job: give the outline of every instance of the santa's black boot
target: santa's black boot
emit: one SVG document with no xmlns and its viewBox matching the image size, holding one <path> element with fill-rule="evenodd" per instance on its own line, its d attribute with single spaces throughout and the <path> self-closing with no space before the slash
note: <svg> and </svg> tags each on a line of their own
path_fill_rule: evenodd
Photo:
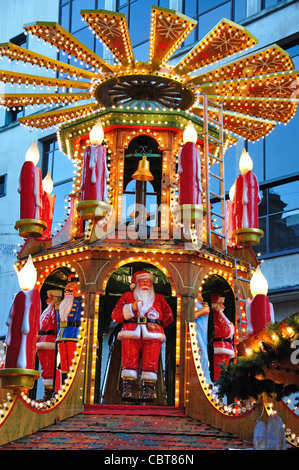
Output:
<svg viewBox="0 0 299 470">
<path fill-rule="evenodd" d="M 121 400 L 124 401 L 134 401 L 135 399 L 135 379 L 129 378 L 124 378 L 123 380 L 122 391 L 122 395 Z"/>
<path fill-rule="evenodd" d="M 148 402 L 152 402 L 157 398 L 156 391 L 156 381 L 154 380 L 144 380 L 142 384 L 142 401 Z"/>
</svg>

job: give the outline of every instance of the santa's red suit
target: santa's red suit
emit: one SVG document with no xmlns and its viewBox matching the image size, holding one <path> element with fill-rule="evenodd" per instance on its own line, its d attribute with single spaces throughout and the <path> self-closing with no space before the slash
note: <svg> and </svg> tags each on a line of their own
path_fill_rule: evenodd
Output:
<svg viewBox="0 0 299 470">
<path fill-rule="evenodd" d="M 37 348 L 37 352 L 41 367 L 41 374 L 46 395 L 48 391 L 50 392 L 54 391 L 54 383 L 53 383 L 55 372 L 56 347 L 57 327 L 56 304 L 62 298 L 62 291 L 58 290 L 49 290 L 47 293 L 48 297 L 47 301 L 48 305 L 42 313 L 40 321 L 40 329 L 38 333 Z"/>
<path fill-rule="evenodd" d="M 179 157 L 179 165 L 178 169 L 179 179 L 179 190 L 178 205 L 197 205 L 201 204 L 201 195 L 202 191 L 201 180 L 201 172 L 200 153 L 196 146 L 193 142 L 186 142 L 181 151 Z"/>
<path fill-rule="evenodd" d="M 145 381 L 156 381 L 157 377 L 158 363 L 161 350 L 161 345 L 165 340 L 164 327 L 170 325 L 173 320 L 172 310 L 166 301 L 163 295 L 155 293 L 152 285 L 153 281 L 153 277 L 150 273 L 143 271 L 139 271 L 133 275 L 131 287 L 134 291 L 124 293 L 117 303 L 112 313 L 112 320 L 118 323 L 123 323 L 122 329 L 118 335 L 118 339 L 122 341 L 122 378 L 136 379 L 139 362 L 139 358 L 141 355 L 142 371 L 141 379 Z M 140 295 L 137 287 L 142 284 L 140 283 L 150 281 L 151 287 L 150 301 L 140 301 Z M 135 301 L 138 305 L 138 310 L 134 311 Z"/>
<path fill-rule="evenodd" d="M 6 340 L 7 348 L 5 362 L 5 368 L 20 368 L 33 370 L 35 368 L 36 344 L 40 318 L 41 308 L 40 294 L 36 287 L 29 291 L 21 291 L 16 295 L 9 313 L 8 319 L 6 323 L 8 327 L 8 332 Z"/>
<path fill-rule="evenodd" d="M 212 304 L 211 304 L 213 316 L 214 326 L 214 336 L 213 340 L 214 356 L 213 365 L 214 363 L 214 383 L 219 379 L 221 369 L 220 364 L 225 362 L 227 365 L 231 357 L 234 357 L 234 349 L 232 340 L 234 335 L 234 326 L 223 313 L 224 309 L 224 298 L 216 294 L 212 294 L 211 299 Z"/>
<path fill-rule="evenodd" d="M 81 200 L 84 201 L 91 200 L 108 202 L 108 199 L 106 185 L 106 180 L 109 176 L 106 161 L 106 147 L 101 145 L 96 146 L 88 145 L 85 150 L 83 162 L 82 181 L 81 187 L 82 191 Z"/>
</svg>

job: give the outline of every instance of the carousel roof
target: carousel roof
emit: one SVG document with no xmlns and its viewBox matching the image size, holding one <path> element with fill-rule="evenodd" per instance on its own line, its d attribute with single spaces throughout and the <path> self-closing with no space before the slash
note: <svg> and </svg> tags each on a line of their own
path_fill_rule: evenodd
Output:
<svg viewBox="0 0 299 470">
<path fill-rule="evenodd" d="M 203 114 L 202 97 L 205 92 L 214 103 L 223 103 L 224 130 L 253 141 L 265 136 L 279 123 L 287 123 L 294 115 L 297 109 L 296 88 L 299 72 L 294 71 L 294 65 L 288 54 L 275 44 L 258 50 L 256 38 L 245 28 L 224 18 L 187 53 L 176 58 L 175 53 L 197 24 L 195 20 L 173 10 L 152 6 L 148 62 L 140 62 L 135 60 L 125 15 L 117 12 L 102 10 L 81 10 L 82 17 L 98 40 L 105 44 L 114 57 L 113 65 L 105 61 L 57 23 L 40 21 L 24 26 L 25 32 L 45 41 L 79 62 L 79 67 L 41 55 L 11 43 L 0 44 L 0 56 L 31 64 L 41 69 L 37 75 L 0 69 L 0 81 L 27 87 L 25 92 L 0 94 L 0 102 L 4 107 L 13 108 L 21 106 L 45 106 L 45 112 L 38 112 L 18 119 L 25 126 L 39 129 L 58 128 L 64 124 L 78 118 L 87 118 L 108 108 L 127 105 L 137 100 L 155 102 L 159 113 L 163 108 L 187 113 L 201 118 Z M 211 106 L 208 111 L 210 117 L 216 118 L 220 108 Z M 50 68 L 55 76 L 44 75 Z"/>
</svg>

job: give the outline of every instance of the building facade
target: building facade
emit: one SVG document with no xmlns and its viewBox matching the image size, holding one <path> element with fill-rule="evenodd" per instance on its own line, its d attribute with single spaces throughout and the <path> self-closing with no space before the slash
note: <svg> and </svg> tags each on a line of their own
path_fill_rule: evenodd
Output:
<svg viewBox="0 0 299 470">
<path fill-rule="evenodd" d="M 225 181 L 227 194 L 238 173 L 238 163 L 242 149 L 246 147 L 254 163 L 254 170 L 258 177 L 261 192 L 260 215 L 260 225 L 265 234 L 256 250 L 259 259 L 263 261 L 262 270 L 269 283 L 269 296 L 274 305 L 275 315 L 278 320 L 299 310 L 299 289 L 297 260 L 299 256 L 299 150 L 297 136 L 299 117 L 298 113 L 286 126 L 282 124 L 276 127 L 271 134 L 255 143 L 245 142 L 241 140 L 226 152 L 225 161 L 226 172 Z M 28 131 L 18 123 L 17 118 L 32 112 L 29 105 L 27 109 L 17 108 L 9 111 L 3 106 L 0 110 L 0 179 L 1 187 L 0 208 L 1 212 L 0 269 L 0 299 L 2 307 L 0 317 L 0 337 L 6 334 L 5 324 L 13 294 L 18 291 L 17 277 L 13 269 L 19 238 L 14 226 L 19 217 L 19 195 L 17 191 L 20 170 L 25 158 L 26 151 L 35 139 L 40 151 L 40 166 L 44 178 L 49 170 L 52 178 L 57 201 L 63 201 L 63 196 L 69 195 L 73 185 L 73 163 L 59 152 L 55 131 Z M 15 0 L 1 4 L 1 43 L 11 42 L 43 54 L 47 46 L 24 34 L 23 25 L 40 20 L 58 22 L 78 39 L 106 60 L 111 60 L 109 53 L 82 22 L 80 14 L 81 9 L 103 9 L 122 12 L 126 14 L 136 59 L 140 61 L 147 57 L 151 0 L 57 0 L 50 2 L 33 0 L 27 1 Z M 171 8 L 197 20 L 198 24 L 178 54 L 185 52 L 197 41 L 210 31 L 215 24 L 223 18 L 232 20 L 244 26 L 259 39 L 258 49 L 276 43 L 290 53 L 295 69 L 299 69 L 299 2 L 292 0 L 240 0 L 216 1 L 159 0 L 155 3 L 160 7 Z M 67 209 L 62 202 L 55 207 L 53 231 L 58 231 L 65 221 Z M 46 52 L 51 57 L 77 65 L 67 54 L 59 56 L 55 48 Z M 299 84 L 294 83 L 294 99 L 299 98 Z M 5 67 L 18 67 L 13 60 L 8 64 L 6 60 Z M 144 19 L 143 28 L 137 27 L 141 15 Z M 0 93 L 9 93 L 5 88 Z M 6 18 L 14 19 L 8 22 Z"/>
</svg>

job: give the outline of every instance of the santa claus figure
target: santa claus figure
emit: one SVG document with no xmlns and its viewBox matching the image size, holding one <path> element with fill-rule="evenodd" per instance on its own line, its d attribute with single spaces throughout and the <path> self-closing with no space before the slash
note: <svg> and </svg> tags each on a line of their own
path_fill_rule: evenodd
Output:
<svg viewBox="0 0 299 470">
<path fill-rule="evenodd" d="M 62 382 L 65 380 L 72 363 L 77 345 L 81 322 L 82 300 L 79 281 L 77 283 L 74 276 L 70 275 L 68 279 L 68 283 L 65 288 L 64 297 L 59 306 L 58 331 L 58 335 L 56 341 L 58 344 L 58 348 L 60 356 Z"/>
<path fill-rule="evenodd" d="M 118 337 L 122 345 L 122 369 L 121 376 L 123 380 L 123 389 L 122 400 L 135 400 L 135 384 L 138 374 L 139 359 L 141 359 L 141 377 L 143 389 L 142 401 L 153 401 L 156 397 L 156 386 L 158 365 L 161 349 L 161 345 L 166 339 L 164 332 L 164 328 L 172 323 L 173 317 L 172 311 L 165 299 L 163 295 L 155 293 L 153 286 L 153 275 L 146 271 L 140 271 L 133 274 L 131 285 L 131 291 L 124 293 L 117 303 L 112 313 L 112 320 L 118 323 L 124 323 Z"/>
<path fill-rule="evenodd" d="M 234 326 L 224 314 L 224 307 L 225 298 L 217 294 L 211 294 L 211 307 L 213 316 L 214 328 L 213 348 L 214 350 L 214 358 L 213 362 L 214 366 L 214 383 L 220 378 L 221 365 L 224 361 L 227 365 L 230 359 L 230 358 L 234 356 L 233 338 L 234 334 Z"/>
<path fill-rule="evenodd" d="M 41 376 L 43 380 L 44 394 L 44 400 L 51 398 L 54 388 L 54 381 L 56 362 L 56 350 L 57 326 L 56 305 L 61 299 L 62 295 L 62 291 L 58 290 L 49 290 L 47 293 L 47 303 L 48 305 L 41 315 L 40 322 L 40 329 L 38 333 L 37 348 L 37 353 L 39 358 L 41 369 Z"/>
</svg>

